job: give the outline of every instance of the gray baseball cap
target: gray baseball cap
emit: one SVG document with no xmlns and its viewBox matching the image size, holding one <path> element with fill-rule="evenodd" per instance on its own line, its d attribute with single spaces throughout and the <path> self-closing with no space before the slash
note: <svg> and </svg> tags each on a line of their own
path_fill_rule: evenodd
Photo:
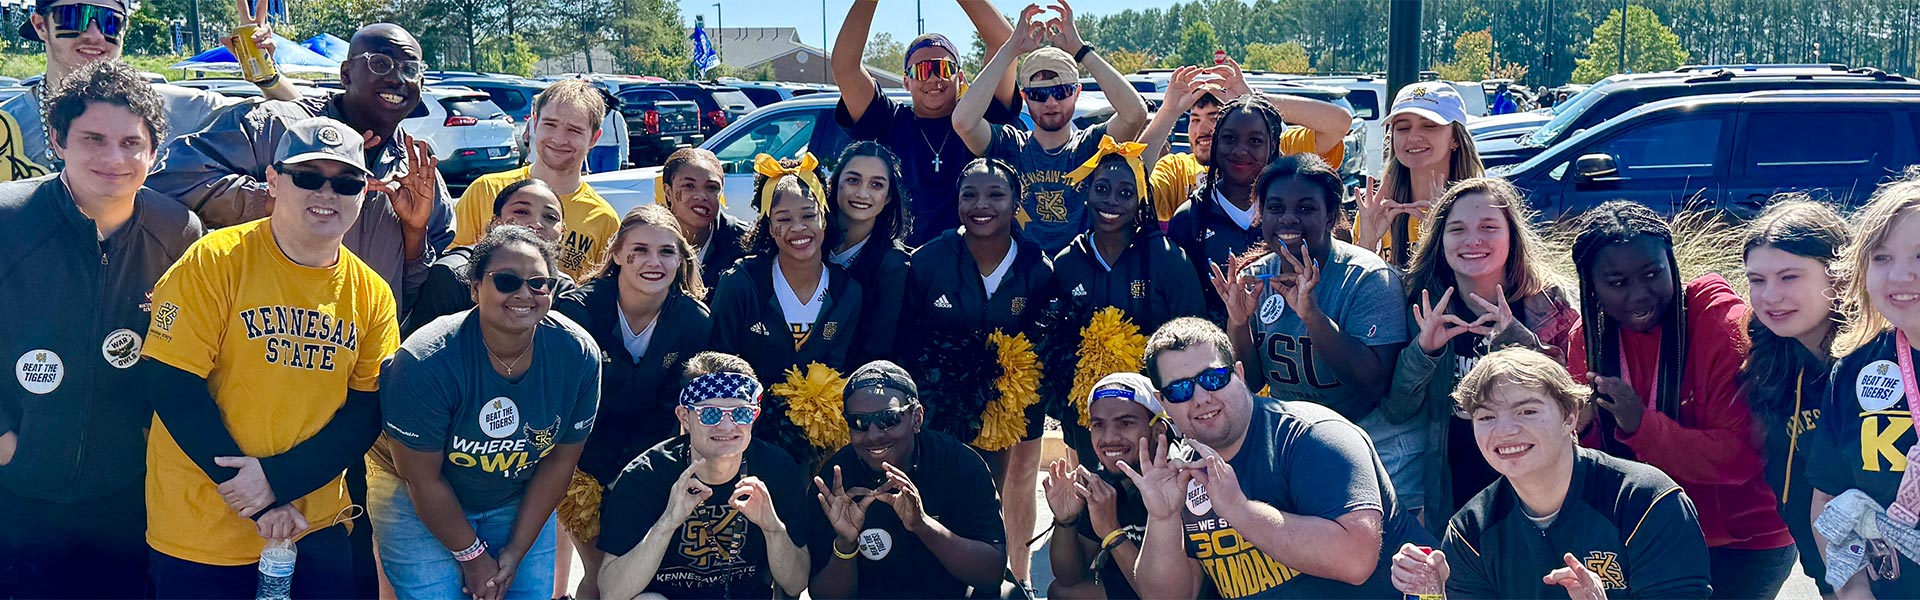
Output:
<svg viewBox="0 0 1920 600">
<path fill-rule="evenodd" d="M 315 160 L 333 160 L 352 167 L 365 175 L 372 176 L 365 163 L 362 135 L 340 121 L 325 117 L 310 117 L 289 124 L 275 151 L 275 164 L 298 164 Z"/>
</svg>

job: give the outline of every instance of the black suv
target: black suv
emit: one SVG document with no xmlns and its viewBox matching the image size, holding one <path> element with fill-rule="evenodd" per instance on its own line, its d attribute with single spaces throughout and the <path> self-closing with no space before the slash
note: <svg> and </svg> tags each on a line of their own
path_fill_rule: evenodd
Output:
<svg viewBox="0 0 1920 600">
<path fill-rule="evenodd" d="M 1685 67 L 1671 72 L 1613 76 L 1569 99 L 1556 113 L 1555 117 L 1529 135 L 1475 144 L 1484 166 L 1491 167 L 1520 163 L 1589 129 L 1637 107 L 1676 97 L 1778 90 L 1920 90 L 1920 81 L 1867 68 L 1849 70 L 1839 65 L 1746 65 L 1730 66 Z"/>
<path fill-rule="evenodd" d="M 1879 185 L 1920 160 L 1920 90 L 1857 89 L 1808 91 L 1769 91 L 1674 98 L 1636 108 L 1600 125 L 1576 134 L 1520 165 L 1491 168 L 1488 175 L 1503 176 L 1530 194 L 1532 205 L 1546 221 L 1574 216 L 1607 200 L 1632 199 L 1667 215 L 1686 209 L 1721 209 L 1743 218 L 1755 215 L 1776 193 L 1800 191 L 1849 209 L 1863 203 Z"/>
<path fill-rule="evenodd" d="M 659 83 L 649 87 L 666 90 L 683 100 L 692 101 L 698 105 L 701 113 L 701 128 L 704 135 L 711 137 L 719 131 L 754 110 L 757 106 L 743 91 L 731 86 L 697 82 Z"/>
</svg>

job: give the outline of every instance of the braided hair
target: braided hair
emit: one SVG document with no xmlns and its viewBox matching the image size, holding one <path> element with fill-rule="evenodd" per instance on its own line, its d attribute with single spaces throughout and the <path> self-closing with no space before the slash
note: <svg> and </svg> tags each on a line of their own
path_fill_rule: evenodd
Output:
<svg viewBox="0 0 1920 600">
<path fill-rule="evenodd" d="M 1842 218 L 1830 206 L 1810 200 L 1803 194 L 1785 194 L 1775 197 L 1773 202 L 1748 228 L 1742 252 L 1747 255 L 1762 247 L 1769 247 L 1797 256 L 1813 259 L 1830 270 L 1852 238 Z M 1786 405 L 1786 399 L 1798 391 L 1795 379 L 1809 367 L 1820 371 L 1819 364 L 1805 364 L 1798 341 L 1778 335 L 1756 318 L 1751 318 L 1747 327 L 1751 346 L 1747 359 L 1741 366 L 1740 381 L 1755 418 L 1771 427 L 1789 418 L 1792 408 Z M 1822 345 L 1828 351 L 1844 320 L 1836 301 L 1830 305 L 1828 316 L 1831 328 Z"/>
<path fill-rule="evenodd" d="M 1279 142 L 1286 125 L 1278 109 L 1260 93 L 1244 95 L 1229 101 L 1224 105 L 1215 126 L 1215 143 L 1207 164 L 1208 169 L 1195 209 L 1200 202 L 1212 202 L 1216 194 L 1219 181 L 1225 174 L 1223 154 L 1218 145 L 1219 131 L 1233 115 L 1244 112 L 1260 117 L 1266 125 L 1269 145 L 1269 162 L 1279 156 Z M 1195 226 L 1199 228 L 1199 219 L 1195 219 Z"/>
<path fill-rule="evenodd" d="M 1655 393 L 1655 409 L 1679 421 L 1679 387 L 1686 365 L 1687 336 L 1684 291 L 1674 256 L 1672 231 L 1668 224 L 1648 207 L 1631 201 L 1615 200 L 1599 205 L 1580 216 L 1572 253 L 1579 280 L 1581 322 L 1587 334 L 1587 361 L 1594 372 L 1604 376 L 1618 376 L 1621 370 L 1618 326 L 1600 308 L 1596 294 L 1597 281 L 1593 272 L 1595 259 L 1603 248 L 1628 243 L 1644 236 L 1658 241 L 1664 254 L 1674 292 L 1660 318 L 1661 350 Z M 1608 445 L 1615 444 L 1613 430 L 1616 426 L 1610 415 L 1598 415 L 1603 438 Z"/>
</svg>

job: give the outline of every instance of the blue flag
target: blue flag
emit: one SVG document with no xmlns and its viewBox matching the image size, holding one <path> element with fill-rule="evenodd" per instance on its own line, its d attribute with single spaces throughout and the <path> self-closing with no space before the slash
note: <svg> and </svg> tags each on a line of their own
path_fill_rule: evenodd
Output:
<svg viewBox="0 0 1920 600">
<path fill-rule="evenodd" d="M 719 65 L 720 58 L 703 26 L 697 24 L 691 36 L 693 47 L 693 65 L 698 70 L 701 77 L 705 76 L 706 72 Z"/>
</svg>

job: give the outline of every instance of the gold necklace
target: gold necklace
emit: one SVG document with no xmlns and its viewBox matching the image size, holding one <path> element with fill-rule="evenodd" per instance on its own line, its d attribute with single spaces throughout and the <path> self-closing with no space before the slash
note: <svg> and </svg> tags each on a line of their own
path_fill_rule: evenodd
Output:
<svg viewBox="0 0 1920 600">
<path fill-rule="evenodd" d="M 514 373 L 514 366 L 528 355 L 533 344 L 531 339 L 527 346 L 520 355 L 510 362 L 504 360 L 492 352 L 491 348 L 484 346 L 490 358 L 500 363 L 505 369 L 505 377 L 512 377 Z"/>
</svg>

